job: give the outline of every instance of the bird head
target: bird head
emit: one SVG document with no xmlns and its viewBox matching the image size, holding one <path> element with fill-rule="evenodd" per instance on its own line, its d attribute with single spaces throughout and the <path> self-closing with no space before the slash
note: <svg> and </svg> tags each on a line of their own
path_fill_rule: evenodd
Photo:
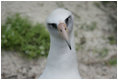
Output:
<svg viewBox="0 0 118 80">
<path fill-rule="evenodd" d="M 55 10 L 48 16 L 46 23 L 47 25 L 47 27 L 51 35 L 57 38 L 61 38 L 62 39 L 66 42 L 70 49 L 71 49 L 70 38 L 71 33 L 73 29 L 73 16 L 71 12 L 65 9 L 60 8 Z"/>
</svg>

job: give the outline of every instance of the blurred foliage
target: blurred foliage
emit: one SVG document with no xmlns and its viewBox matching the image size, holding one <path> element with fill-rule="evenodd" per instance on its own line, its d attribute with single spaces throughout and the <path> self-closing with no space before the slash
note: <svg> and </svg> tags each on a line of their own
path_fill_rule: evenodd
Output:
<svg viewBox="0 0 118 80">
<path fill-rule="evenodd" d="M 95 22 L 90 23 L 92 24 L 87 24 L 85 23 L 81 25 L 80 29 L 86 30 L 87 31 L 91 31 L 95 30 L 95 29 L 97 25 L 97 23 Z"/>
<path fill-rule="evenodd" d="M 81 38 L 80 36 L 80 42 L 78 43 L 76 43 L 76 50 L 78 51 L 83 49 L 85 45 L 84 44 L 86 43 L 86 39 L 83 35 Z"/>
<path fill-rule="evenodd" d="M 110 59 L 109 62 L 110 65 L 116 65 L 117 63 L 117 58 L 112 58 L 114 59 Z"/>
<path fill-rule="evenodd" d="M 108 39 L 110 44 L 117 44 L 117 41 L 114 36 L 109 36 Z"/>
<path fill-rule="evenodd" d="M 94 5 L 99 8 L 100 7 L 100 3 L 98 2 L 94 2 Z"/>
<path fill-rule="evenodd" d="M 106 48 L 101 49 L 103 50 L 98 51 L 100 57 L 106 57 L 108 54 L 108 49 Z"/>
<path fill-rule="evenodd" d="M 106 62 L 106 65 L 116 65 L 117 63 L 117 58 L 113 58 L 109 60 Z"/>
<path fill-rule="evenodd" d="M 50 46 L 49 42 L 50 38 L 49 40 L 49 35 L 44 26 L 44 25 L 38 23 L 34 25 L 32 23 L 28 18 L 22 18 L 19 14 L 15 14 L 15 15 L 7 17 L 6 22 L 6 23 L 2 25 L 1 30 L 2 30 L 1 33 L 1 45 L 2 49 L 16 51 L 22 52 L 24 54 L 28 57 L 31 58 L 35 58 L 39 56 L 47 56 L 48 54 L 49 46 Z"/>
<path fill-rule="evenodd" d="M 117 33 L 117 1 L 99 1 L 101 2 L 96 1 L 95 3 L 94 1 L 94 5 L 99 8 L 106 13 L 107 17 L 108 15 L 108 21 L 107 19 L 109 25 L 110 24 L 111 25 L 112 23 L 112 27 L 111 27 L 113 30 L 113 32 L 111 32 L 116 34 Z M 116 36 L 117 36 L 118 35 L 116 35 Z"/>
<path fill-rule="evenodd" d="M 113 7 L 113 8 L 117 6 L 117 1 L 101 1 L 102 4 L 107 7 Z"/>
<path fill-rule="evenodd" d="M 79 43 L 77 44 L 76 45 L 76 51 L 83 50 L 84 49 L 84 45 L 80 45 Z"/>
<path fill-rule="evenodd" d="M 86 42 L 86 38 L 84 36 L 80 38 L 80 45 L 84 45 Z"/>
</svg>

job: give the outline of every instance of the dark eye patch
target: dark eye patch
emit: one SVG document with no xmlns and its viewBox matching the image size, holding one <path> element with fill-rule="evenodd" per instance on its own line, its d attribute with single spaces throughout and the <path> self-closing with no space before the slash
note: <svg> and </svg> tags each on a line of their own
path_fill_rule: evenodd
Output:
<svg viewBox="0 0 118 80">
<path fill-rule="evenodd" d="M 53 28 L 56 29 L 57 29 L 57 25 L 54 23 L 48 23 L 48 26 Z"/>
<path fill-rule="evenodd" d="M 68 27 L 69 23 L 69 19 L 72 17 L 70 16 L 66 18 L 65 21 L 65 22 Z"/>
</svg>

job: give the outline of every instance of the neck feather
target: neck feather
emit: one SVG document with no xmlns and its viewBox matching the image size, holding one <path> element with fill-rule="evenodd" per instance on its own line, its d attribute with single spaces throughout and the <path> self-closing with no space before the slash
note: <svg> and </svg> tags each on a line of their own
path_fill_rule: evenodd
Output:
<svg viewBox="0 0 118 80">
<path fill-rule="evenodd" d="M 70 41 L 72 49 L 70 50 L 68 46 L 64 40 L 56 38 L 52 36 L 50 36 L 51 40 L 51 42 L 49 54 L 47 62 L 47 66 L 52 66 L 50 67 L 54 66 L 59 67 L 63 69 L 64 68 L 68 68 L 66 69 L 71 68 L 72 68 L 74 63 L 75 66 L 73 67 L 77 67 L 76 56 L 74 44 L 74 40 L 73 33 L 71 37 L 70 35 Z"/>
</svg>

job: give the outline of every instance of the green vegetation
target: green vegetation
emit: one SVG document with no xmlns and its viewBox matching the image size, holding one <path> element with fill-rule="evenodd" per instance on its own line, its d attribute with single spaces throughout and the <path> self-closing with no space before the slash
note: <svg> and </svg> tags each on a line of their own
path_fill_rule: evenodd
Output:
<svg viewBox="0 0 118 80">
<path fill-rule="evenodd" d="M 76 43 L 76 48 L 77 52 L 78 50 L 82 50 L 84 47 L 85 42 L 86 44 L 86 39 L 83 35 L 80 39 L 80 42 L 78 43 Z"/>
<path fill-rule="evenodd" d="M 112 65 L 113 66 L 117 64 L 117 58 L 115 57 L 113 58 L 112 58 L 106 62 L 104 63 L 107 65 Z"/>
<path fill-rule="evenodd" d="M 108 49 L 106 48 L 104 48 L 100 51 L 99 52 L 100 57 L 106 57 L 108 54 Z"/>
<path fill-rule="evenodd" d="M 86 30 L 87 31 L 91 31 L 95 30 L 95 29 L 97 25 L 97 23 L 96 22 L 92 22 L 92 23 L 88 25 L 88 24 L 85 23 L 81 25 L 80 29 Z"/>
<path fill-rule="evenodd" d="M 109 50 L 106 48 L 100 49 L 100 50 L 96 48 L 92 50 L 94 54 L 95 53 L 98 53 L 98 56 L 102 58 L 106 57 L 108 54 Z"/>
<path fill-rule="evenodd" d="M 99 8 L 100 8 L 100 2 L 94 2 L 94 5 Z"/>
<path fill-rule="evenodd" d="M 50 38 L 49 40 L 49 35 L 44 26 L 44 25 L 38 23 L 34 25 L 33 25 L 31 21 L 28 20 L 28 18 L 23 18 L 18 14 L 8 17 L 5 23 L 5 24 L 2 25 L 1 30 L 1 45 L 2 49 L 7 50 L 18 51 L 24 54 L 29 58 L 35 58 L 39 56 L 47 56 L 48 54 L 49 46 L 50 46 L 49 42 Z"/>
<path fill-rule="evenodd" d="M 84 46 L 85 45 L 77 44 L 76 45 L 76 51 L 83 50 Z"/>
<path fill-rule="evenodd" d="M 114 59 L 111 59 L 107 62 L 111 65 L 116 65 L 117 63 L 117 58 L 112 58 Z"/>
<path fill-rule="evenodd" d="M 110 36 L 108 38 L 110 44 L 113 45 L 111 44 L 116 44 L 117 42 L 118 41 L 114 38 L 116 37 Z"/>
</svg>

